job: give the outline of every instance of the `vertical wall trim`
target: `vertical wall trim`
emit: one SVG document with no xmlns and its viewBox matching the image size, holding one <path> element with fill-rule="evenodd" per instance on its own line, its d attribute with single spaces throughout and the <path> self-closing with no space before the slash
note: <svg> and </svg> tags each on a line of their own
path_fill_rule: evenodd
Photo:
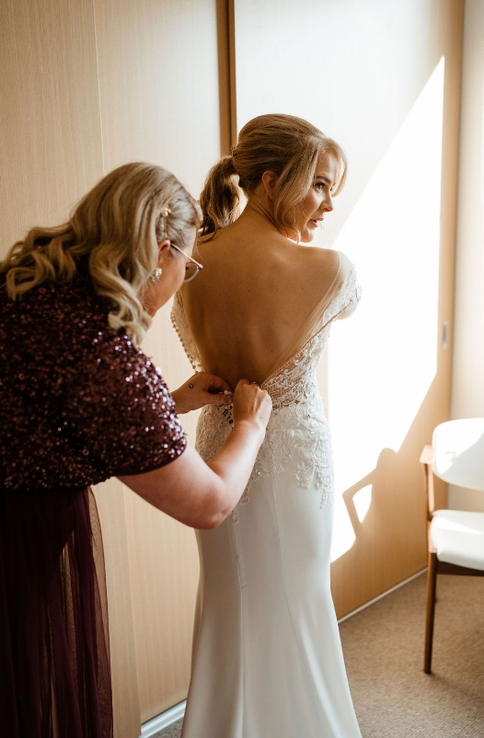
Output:
<svg viewBox="0 0 484 738">
<path fill-rule="evenodd" d="M 235 58 L 235 51 L 234 0 L 216 0 L 218 59 L 220 133 L 221 155 L 228 154 L 232 145 L 236 144 L 237 136 L 236 93 Z"/>
<path fill-rule="evenodd" d="M 227 0 L 228 8 L 228 32 L 229 54 L 230 93 L 230 102 L 231 144 L 235 145 L 237 141 L 237 107 L 236 84 L 236 48 L 235 25 L 235 0 Z"/>
<path fill-rule="evenodd" d="M 480 200 L 484 205 L 484 66 L 481 70 L 481 73 L 483 73 L 481 89 L 482 89 L 481 112 L 481 161 L 480 184 Z"/>
</svg>

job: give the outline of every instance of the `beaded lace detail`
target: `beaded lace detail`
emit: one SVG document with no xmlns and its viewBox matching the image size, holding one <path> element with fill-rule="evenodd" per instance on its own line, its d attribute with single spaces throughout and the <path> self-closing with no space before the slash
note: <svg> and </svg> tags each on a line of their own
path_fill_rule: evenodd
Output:
<svg viewBox="0 0 484 738">
<path fill-rule="evenodd" d="M 176 292 L 171 313 L 171 321 L 176 331 L 183 348 L 194 370 L 197 372 L 203 371 L 201 360 L 197 347 L 191 333 L 179 294 Z"/>
<path fill-rule="evenodd" d="M 250 499 L 248 493 L 254 481 L 261 477 L 268 477 L 284 472 L 287 459 L 297 460 L 296 482 L 299 487 L 306 488 L 313 484 L 322 491 L 321 506 L 333 504 L 333 478 L 330 433 L 324 414 L 324 405 L 317 386 L 315 372 L 330 333 L 332 322 L 351 309 L 361 296 L 354 267 L 336 296 L 324 313 L 321 323 L 321 328 L 306 344 L 303 348 L 263 382 L 262 387 L 268 391 L 273 401 L 273 408 L 267 431 L 247 487 L 239 504 L 246 504 Z M 219 449 L 230 432 L 232 423 L 231 406 L 208 405 L 203 408 L 198 422 L 196 448 L 205 461 L 209 461 Z M 192 366 L 198 371 L 203 370 L 199 354 L 190 332 L 182 303 L 176 295 L 172 312 L 172 321 Z"/>
</svg>

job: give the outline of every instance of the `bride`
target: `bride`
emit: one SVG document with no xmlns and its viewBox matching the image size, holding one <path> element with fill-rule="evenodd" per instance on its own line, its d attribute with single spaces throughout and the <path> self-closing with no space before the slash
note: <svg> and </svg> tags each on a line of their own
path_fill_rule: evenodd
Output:
<svg viewBox="0 0 484 738">
<path fill-rule="evenodd" d="M 233 388 L 243 376 L 267 389 L 273 400 L 273 412 L 249 484 L 234 511 L 218 529 L 197 532 L 201 571 L 194 635 L 192 675 L 182 738 L 358 738 L 360 734 L 347 681 L 329 580 L 333 493 L 331 439 L 314 373 L 334 319 L 348 315 L 357 305 L 359 291 L 353 266 L 341 252 L 309 246 L 318 227 L 333 208 L 332 197 L 342 191 L 347 165 L 341 148 L 308 122 L 289 115 L 261 115 L 245 125 L 230 156 L 224 158 L 210 171 L 200 201 L 205 216 L 197 256 L 205 267 L 197 280 L 185 284 L 175 299 L 172 318 L 193 368 L 223 377 Z M 230 406 L 209 405 L 202 410 L 197 431 L 197 449 L 207 462 L 231 432 Z M 247 198 L 246 208 L 237 218 L 242 191 Z"/>
</svg>

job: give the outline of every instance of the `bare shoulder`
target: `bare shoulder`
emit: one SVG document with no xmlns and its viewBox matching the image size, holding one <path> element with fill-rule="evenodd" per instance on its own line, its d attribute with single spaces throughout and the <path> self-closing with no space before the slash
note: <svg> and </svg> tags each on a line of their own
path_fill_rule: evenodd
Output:
<svg viewBox="0 0 484 738">
<path fill-rule="evenodd" d="M 305 247 L 312 257 L 314 261 L 329 269 L 338 269 L 340 261 L 340 252 L 330 248 L 310 247 L 311 248 Z"/>
<path fill-rule="evenodd" d="M 301 262 L 305 264 L 307 269 L 317 278 L 324 275 L 327 276 L 332 275 L 336 276 L 340 268 L 341 260 L 340 252 L 328 248 L 312 247 L 304 246 L 299 248 L 301 249 Z"/>
<path fill-rule="evenodd" d="M 334 249 L 320 248 L 307 249 L 310 253 L 310 260 L 313 267 L 318 273 L 332 274 L 339 277 L 342 282 L 346 280 L 350 275 L 353 269 L 353 265 L 350 259 L 343 253 Z"/>
</svg>

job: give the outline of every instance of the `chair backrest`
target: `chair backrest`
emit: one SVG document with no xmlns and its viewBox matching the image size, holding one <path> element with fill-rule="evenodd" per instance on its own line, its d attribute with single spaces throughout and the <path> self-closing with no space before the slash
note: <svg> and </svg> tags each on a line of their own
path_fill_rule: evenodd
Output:
<svg viewBox="0 0 484 738">
<path fill-rule="evenodd" d="M 475 490 L 484 491 L 484 418 L 470 418 L 445 422 L 437 426 L 433 432 L 432 443 L 434 454 L 433 470 L 435 475 L 444 481 L 458 486 Z"/>
</svg>

